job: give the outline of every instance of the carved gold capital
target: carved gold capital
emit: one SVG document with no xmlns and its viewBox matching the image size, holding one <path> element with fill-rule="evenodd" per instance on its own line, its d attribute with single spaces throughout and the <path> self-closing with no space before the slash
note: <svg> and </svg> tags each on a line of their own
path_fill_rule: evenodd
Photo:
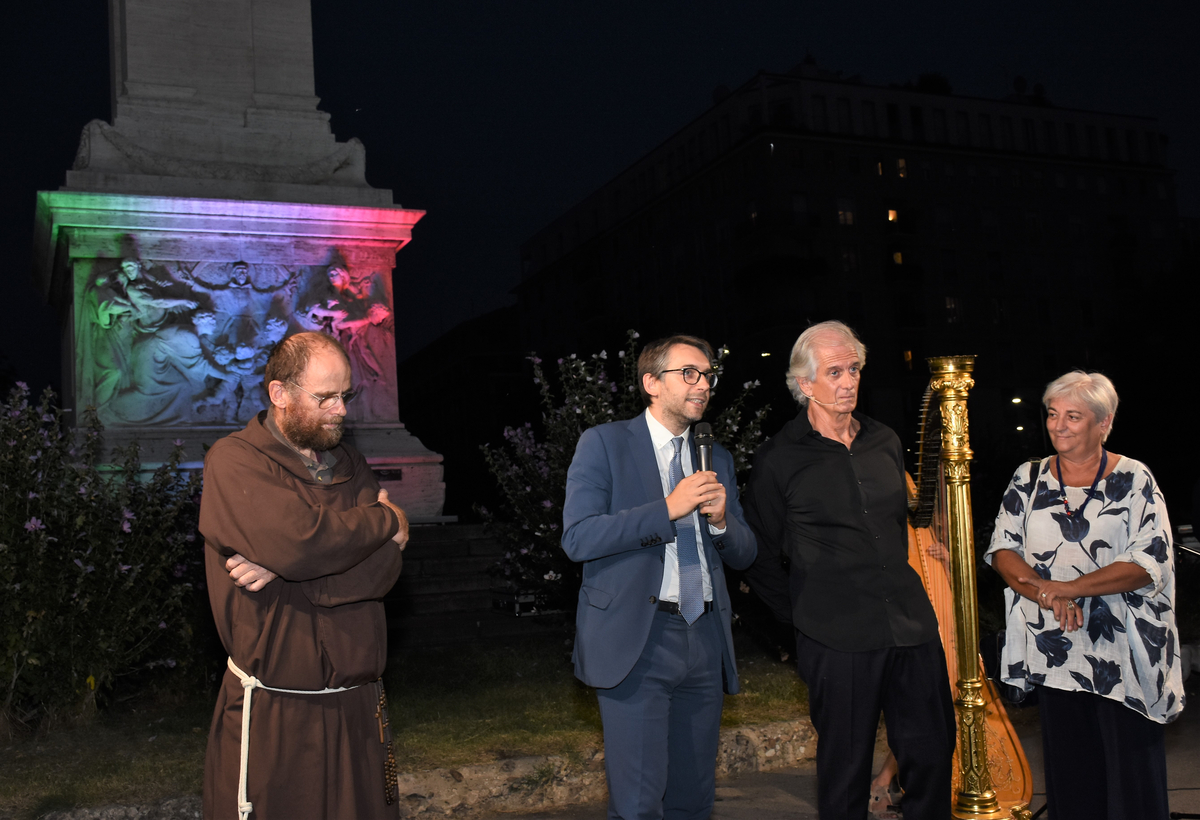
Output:
<svg viewBox="0 0 1200 820">
<path fill-rule="evenodd" d="M 971 375 L 965 374 L 955 374 L 944 376 L 935 376 L 931 381 L 931 389 L 935 392 L 939 393 L 958 392 L 966 393 L 976 385 Z"/>
</svg>

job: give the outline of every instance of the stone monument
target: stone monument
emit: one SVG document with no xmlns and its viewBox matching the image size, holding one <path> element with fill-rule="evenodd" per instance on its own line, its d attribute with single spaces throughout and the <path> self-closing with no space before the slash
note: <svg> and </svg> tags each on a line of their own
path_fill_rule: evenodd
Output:
<svg viewBox="0 0 1200 820">
<path fill-rule="evenodd" d="M 109 447 L 139 442 L 145 462 L 160 461 L 179 438 L 197 461 L 203 446 L 239 427 L 267 404 L 261 380 L 266 353 L 282 336 L 303 329 L 337 335 L 350 355 L 355 386 L 364 394 L 348 408 L 348 434 L 413 520 L 438 519 L 444 501 L 441 456 L 426 449 L 398 420 L 392 275 L 397 251 L 411 240 L 413 226 L 425 213 L 393 204 L 391 191 L 369 187 L 365 179 L 365 151 L 360 141 L 337 142 L 314 94 L 310 0 L 232 0 L 211 4 L 182 0 L 110 0 L 112 123 L 88 122 L 64 188 L 37 194 L 34 276 L 62 318 L 64 406 L 76 412 L 96 406 Z"/>
</svg>

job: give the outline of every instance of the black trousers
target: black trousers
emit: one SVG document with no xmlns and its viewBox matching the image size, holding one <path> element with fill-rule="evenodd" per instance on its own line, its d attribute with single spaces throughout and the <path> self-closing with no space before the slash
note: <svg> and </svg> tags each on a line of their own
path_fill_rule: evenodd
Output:
<svg viewBox="0 0 1200 820">
<path fill-rule="evenodd" d="M 1041 685 L 1038 690 L 1049 818 L 1057 820 L 1165 820 L 1169 817 L 1164 727 L 1118 702 L 1088 692 L 1069 692 Z"/>
<path fill-rule="evenodd" d="M 843 652 L 827 647 L 797 631 L 797 666 L 809 689 L 810 715 L 817 733 L 818 810 L 821 820 L 863 820 L 867 817 L 874 748 L 880 713 L 884 714 L 890 746 L 897 758 L 900 782 L 905 791 L 903 815 L 920 820 L 948 820 L 951 815 L 951 784 L 956 725 L 944 653 L 939 639 L 911 647 L 894 647 L 858 652 Z"/>
</svg>

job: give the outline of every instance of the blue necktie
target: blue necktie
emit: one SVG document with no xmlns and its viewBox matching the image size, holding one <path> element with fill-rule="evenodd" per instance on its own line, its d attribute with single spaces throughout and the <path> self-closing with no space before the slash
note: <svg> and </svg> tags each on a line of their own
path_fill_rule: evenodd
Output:
<svg viewBox="0 0 1200 820">
<path fill-rule="evenodd" d="M 697 545 L 697 537 L 693 515 L 689 513 L 685 518 L 676 521 L 676 546 L 679 570 L 679 611 L 689 625 L 695 622 L 703 612 L 704 602 L 701 568 Z M 683 477 L 681 454 L 683 437 L 675 437 L 672 441 L 675 452 L 670 465 L 669 480 L 670 489 L 672 492 Z"/>
</svg>

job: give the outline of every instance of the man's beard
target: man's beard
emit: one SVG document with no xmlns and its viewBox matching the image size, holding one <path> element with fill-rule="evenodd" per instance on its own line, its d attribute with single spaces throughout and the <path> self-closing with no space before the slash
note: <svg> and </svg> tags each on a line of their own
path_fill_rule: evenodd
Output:
<svg viewBox="0 0 1200 820">
<path fill-rule="evenodd" d="M 324 421 L 321 416 L 309 416 L 302 410 L 289 406 L 278 420 L 280 430 L 290 443 L 299 449 L 310 449 L 316 451 L 330 450 L 340 442 L 343 434 L 342 418 L 336 420 L 337 426 L 334 431 L 323 428 Z M 335 423 L 331 417 L 327 423 Z"/>
</svg>

